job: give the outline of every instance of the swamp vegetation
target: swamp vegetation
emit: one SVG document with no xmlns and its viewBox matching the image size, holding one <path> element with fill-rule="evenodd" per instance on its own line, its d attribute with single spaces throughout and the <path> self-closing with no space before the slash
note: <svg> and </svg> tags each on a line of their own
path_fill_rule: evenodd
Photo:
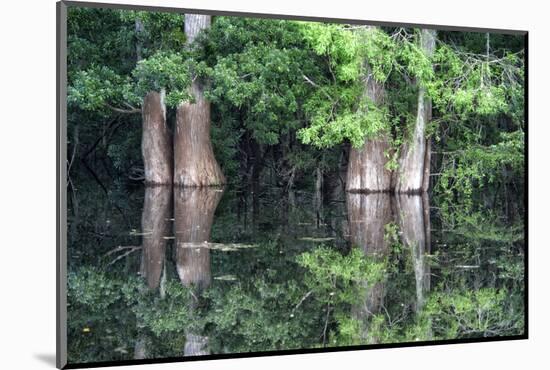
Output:
<svg viewBox="0 0 550 370">
<path fill-rule="evenodd" d="M 519 35 L 340 24 L 70 7 L 68 15 L 68 355 L 70 363 L 171 357 L 522 335 L 524 331 L 525 248 L 524 37 Z"/>
</svg>

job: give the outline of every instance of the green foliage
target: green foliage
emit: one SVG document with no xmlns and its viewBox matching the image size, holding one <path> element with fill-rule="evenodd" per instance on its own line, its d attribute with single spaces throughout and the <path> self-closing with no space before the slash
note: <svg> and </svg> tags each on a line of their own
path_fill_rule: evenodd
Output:
<svg viewBox="0 0 550 370">
<path fill-rule="evenodd" d="M 316 89 L 304 106 L 309 125 L 298 132 L 299 139 L 305 144 L 312 144 L 320 148 L 327 148 L 349 140 L 354 147 L 360 147 L 366 138 L 371 138 L 390 129 L 388 111 L 385 106 L 376 104 L 365 95 L 365 79 L 370 78 L 368 74 L 373 73 L 374 79 L 383 84 L 391 68 L 393 45 L 388 37 L 376 29 L 353 31 L 339 25 L 304 23 L 302 29 L 304 37 L 317 55 L 321 56 L 326 69 L 322 78 L 316 82 L 306 77 Z"/>
<path fill-rule="evenodd" d="M 330 103 L 318 101 L 315 108 L 316 112 L 311 121 L 310 126 L 299 131 L 299 137 L 304 144 L 312 144 L 320 148 L 327 148 L 339 143 L 349 140 L 354 147 L 358 148 L 362 146 L 366 138 L 373 138 L 377 135 L 386 130 L 388 126 L 388 113 L 386 109 L 378 107 L 366 98 L 355 111 L 350 110 L 342 112 L 331 121 L 327 122 L 333 114 Z M 343 93 L 350 93 L 350 90 L 344 90 Z M 346 98 L 346 95 L 341 95 L 342 100 Z M 315 105 L 314 101 L 309 103 Z"/>
<path fill-rule="evenodd" d="M 86 305 L 91 307 L 97 312 L 101 312 L 121 298 L 120 292 L 121 282 L 111 280 L 103 273 L 87 268 L 75 273 L 70 273 L 68 277 L 68 299 L 75 304 Z"/>
<path fill-rule="evenodd" d="M 134 24 L 137 21 L 141 22 L 141 28 L 139 31 L 134 28 L 134 39 L 142 45 L 142 49 L 143 57 L 147 58 L 159 50 L 164 51 L 184 50 L 186 38 L 183 29 L 184 24 L 183 15 L 176 13 L 153 12 L 147 11 L 128 11 L 122 13 L 122 19 L 130 22 Z"/>
<path fill-rule="evenodd" d="M 312 22 L 302 22 L 300 30 L 304 38 L 318 56 L 319 55 L 326 57 L 328 62 L 328 67 L 338 81 L 345 82 L 352 82 L 359 78 L 363 61 L 359 57 L 360 41 L 352 32 L 344 31 L 341 25 L 316 23 Z"/>
<path fill-rule="evenodd" d="M 141 326 L 148 328 L 155 335 L 159 337 L 168 333 L 183 333 L 187 330 L 200 329 L 200 324 L 194 318 L 193 307 L 195 298 L 191 289 L 184 287 L 181 283 L 174 280 L 169 280 L 162 288 L 164 292 L 162 297 L 155 292 L 148 292 L 140 297 L 132 296 L 127 296 L 127 301 L 137 303 L 131 308 Z"/>
<path fill-rule="evenodd" d="M 303 88 L 297 84 L 300 68 L 299 62 L 303 53 L 297 49 L 285 50 L 274 49 L 266 46 L 251 46 L 239 54 L 230 55 L 220 60 L 212 71 L 211 78 L 213 88 L 207 96 L 215 103 L 230 104 L 242 112 L 241 116 L 245 127 L 253 133 L 253 137 L 260 143 L 275 144 L 279 141 L 280 134 L 286 132 L 298 124 L 292 116 L 297 110 L 298 104 L 296 96 Z"/>
<path fill-rule="evenodd" d="M 157 52 L 148 58 L 138 62 L 136 67 L 132 74 L 136 81 L 136 95 L 143 96 L 150 91 L 166 91 L 166 104 L 170 107 L 175 107 L 182 102 L 192 100 L 187 88 L 191 85 L 193 61 L 188 58 L 186 54 L 180 53 Z"/>
<path fill-rule="evenodd" d="M 472 206 L 472 199 L 474 192 L 498 181 L 508 181 L 514 178 L 522 176 L 524 168 L 524 136 L 522 130 L 509 133 L 500 133 L 500 142 L 487 146 L 477 145 L 451 153 L 445 160 L 437 187 L 438 192 L 445 194 L 449 200 L 458 197 L 463 205 L 468 208 Z"/>
<path fill-rule="evenodd" d="M 119 75 L 114 71 L 106 67 L 101 67 L 93 66 L 88 69 L 75 72 L 72 83 L 68 89 L 68 103 L 79 107 L 84 110 L 105 112 L 107 105 L 117 106 L 123 102 L 135 103 L 138 99 L 133 93 L 133 88 L 131 80 L 127 77 Z"/>
<path fill-rule="evenodd" d="M 385 267 L 384 263 L 378 262 L 364 255 L 362 251 L 357 248 L 353 248 L 348 255 L 343 255 L 333 249 L 322 247 L 318 247 L 314 251 L 304 253 L 298 257 L 298 263 L 309 270 L 310 275 L 306 275 L 306 285 L 310 286 L 319 295 L 318 299 L 326 300 L 330 300 L 334 302 L 351 303 L 355 301 L 359 295 L 364 283 L 373 284 L 382 280 L 385 276 Z"/>
<path fill-rule="evenodd" d="M 434 63 L 437 67 L 437 78 L 429 85 L 429 91 L 435 107 L 444 114 L 456 113 L 463 119 L 469 115 L 495 115 L 501 113 L 505 113 L 520 119 L 523 115 L 522 101 L 523 97 L 523 62 L 520 54 L 508 53 L 502 58 L 472 54 L 454 50 L 449 45 L 441 45 L 437 50 L 434 56 Z"/>
<path fill-rule="evenodd" d="M 514 312 L 514 309 L 506 304 L 507 294 L 506 290 L 498 290 L 490 288 L 484 288 L 476 291 L 456 292 L 444 292 L 432 294 L 429 299 L 420 320 L 430 320 L 434 338 L 447 339 L 459 337 L 483 337 L 508 335 L 516 333 L 523 327 L 523 312 Z"/>
</svg>

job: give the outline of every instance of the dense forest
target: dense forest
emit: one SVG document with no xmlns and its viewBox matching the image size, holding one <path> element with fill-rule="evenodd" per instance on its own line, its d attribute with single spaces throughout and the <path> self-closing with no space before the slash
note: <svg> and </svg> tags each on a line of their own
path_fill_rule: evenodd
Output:
<svg viewBox="0 0 550 370">
<path fill-rule="evenodd" d="M 524 35 L 235 17 L 70 7 L 68 15 L 68 94 L 69 346 L 69 362 L 81 362 L 403 342 L 518 335 L 523 333 L 524 263 Z"/>
</svg>

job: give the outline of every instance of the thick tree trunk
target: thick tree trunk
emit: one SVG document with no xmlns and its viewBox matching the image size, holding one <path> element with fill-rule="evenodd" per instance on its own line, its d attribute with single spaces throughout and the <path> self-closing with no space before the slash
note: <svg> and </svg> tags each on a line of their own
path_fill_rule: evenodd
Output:
<svg viewBox="0 0 550 370">
<path fill-rule="evenodd" d="M 209 286 L 211 281 L 210 258 L 210 250 L 205 243 L 209 241 L 212 224 L 216 207 L 223 194 L 223 190 L 218 188 L 174 188 L 174 195 L 175 199 L 174 206 L 174 224 L 176 244 L 176 261 L 179 278 L 184 286 L 195 286 L 199 291 Z"/>
<path fill-rule="evenodd" d="M 146 280 L 149 289 L 155 289 L 159 287 L 160 281 L 164 266 L 165 254 L 167 238 L 170 234 L 170 221 L 172 206 L 172 186 L 156 186 L 154 187 L 146 187 L 145 192 L 144 206 L 142 214 L 142 231 L 144 234 L 142 244 L 142 263 L 141 274 Z"/>
<path fill-rule="evenodd" d="M 172 154 L 171 135 L 166 123 L 166 110 L 164 100 L 164 92 L 159 93 L 152 91 L 145 96 L 143 101 L 142 112 L 143 125 L 142 142 L 142 152 L 144 164 L 145 183 L 149 185 L 172 185 L 172 165 L 173 167 Z"/>
<path fill-rule="evenodd" d="M 171 134 L 166 123 L 166 109 L 164 101 L 164 91 L 159 92 L 151 91 L 143 98 L 142 113 L 142 122 L 143 126 L 142 141 L 142 154 L 144 163 L 145 183 L 151 185 L 157 185 L 161 184 L 168 185 L 172 185 L 173 167 Z M 136 55 L 136 63 L 142 60 L 142 46 L 141 35 L 144 31 L 144 26 L 140 19 L 135 20 L 136 43 L 135 47 Z"/>
<path fill-rule="evenodd" d="M 391 149 L 388 138 L 388 134 L 384 132 L 379 134 L 376 138 L 366 138 L 364 145 L 360 148 L 351 147 L 349 156 L 346 187 L 347 192 L 387 192 L 391 190 L 391 178 L 392 174 L 390 170 L 386 169 L 386 165 L 389 159 L 385 156 Z M 383 85 L 375 80 L 369 68 L 367 66 L 368 75 L 366 79 L 365 94 L 374 104 L 379 105 L 383 102 L 384 89 Z"/>
<path fill-rule="evenodd" d="M 353 247 L 357 247 L 362 249 L 366 255 L 378 258 L 382 258 L 389 252 L 389 241 L 385 236 L 385 226 L 393 221 L 392 206 L 392 200 L 390 194 L 385 193 L 367 194 L 363 194 L 347 193 L 347 200 L 348 216 L 349 222 L 350 240 Z M 362 298 L 361 303 L 352 307 L 352 315 L 361 322 L 365 324 L 372 315 L 380 312 L 382 308 L 386 290 L 384 282 L 380 282 L 370 285 L 364 282 L 365 294 Z M 364 325 L 362 330 L 361 337 L 366 340 L 369 337 L 368 326 Z M 377 338 L 369 338 L 373 342 L 377 342 Z"/>
<path fill-rule="evenodd" d="M 176 114 L 176 127 L 174 141 L 174 160 L 175 164 L 174 183 L 179 186 L 188 186 L 193 187 L 212 186 L 225 184 L 225 179 L 215 158 L 210 138 L 210 127 L 211 123 L 210 110 L 210 104 L 204 97 L 202 83 L 195 78 L 189 91 L 194 98 L 194 102 L 183 102 L 178 106 Z M 210 16 L 202 15 L 186 14 L 185 19 L 185 31 L 189 48 L 201 30 L 210 27 Z"/>
<path fill-rule="evenodd" d="M 426 143 L 425 131 L 431 112 L 431 104 L 429 99 L 426 95 L 426 86 L 420 85 L 418 89 L 417 110 L 417 115 L 414 129 L 406 141 L 401 148 L 395 190 L 398 193 L 420 193 L 429 190 L 424 187 L 429 184 L 428 180 L 425 181 Z M 421 47 L 426 56 L 431 57 L 435 48 L 435 42 L 436 34 L 435 30 L 422 29 L 420 36 L 420 41 Z"/>
<path fill-rule="evenodd" d="M 425 297 L 430 285 L 430 268 L 425 256 L 430 251 L 430 231 L 429 208 L 429 203 L 426 195 L 411 195 L 401 194 L 396 196 L 396 212 L 397 220 L 401 233 L 401 241 L 405 247 L 410 248 L 415 275 L 417 300 L 416 305 L 416 311 L 421 310 L 425 302 Z"/>
</svg>

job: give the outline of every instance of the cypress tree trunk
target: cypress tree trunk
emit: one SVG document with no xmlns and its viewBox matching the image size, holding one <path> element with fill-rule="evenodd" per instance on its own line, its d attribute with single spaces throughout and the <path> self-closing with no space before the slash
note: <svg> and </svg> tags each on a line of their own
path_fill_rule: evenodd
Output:
<svg viewBox="0 0 550 370">
<path fill-rule="evenodd" d="M 142 112 L 143 129 L 142 138 L 142 152 L 144 164 L 145 179 L 145 183 L 149 185 L 171 185 L 173 172 L 172 169 L 172 154 L 171 135 L 166 123 L 166 110 L 164 100 L 164 92 L 159 93 L 151 90 L 145 97 L 143 101 Z"/>
<path fill-rule="evenodd" d="M 151 91 L 143 98 L 142 113 L 142 154 L 144 163 L 145 183 L 149 185 L 172 185 L 173 170 L 171 134 L 166 124 L 166 109 L 164 101 L 164 91 L 159 92 Z M 138 19 L 135 20 L 136 44 L 136 63 L 142 59 L 142 44 L 140 37 L 144 30 L 143 23 Z"/>
<path fill-rule="evenodd" d="M 395 191 L 399 193 L 418 193 L 428 191 L 427 186 L 430 184 L 428 179 L 424 180 L 425 175 L 429 176 L 429 167 L 426 171 L 424 166 L 428 166 L 430 154 L 426 154 L 427 147 L 425 133 L 426 125 L 431 115 L 431 104 L 429 99 L 426 95 L 426 88 L 420 84 L 418 89 L 417 112 L 415 126 L 410 136 L 406 141 L 401 148 L 398 171 L 396 180 Z M 435 30 L 422 29 L 420 36 L 420 44 L 422 49 L 426 56 L 431 57 L 435 48 L 435 42 L 436 34 Z"/>
<path fill-rule="evenodd" d="M 375 138 L 366 138 L 364 145 L 360 148 L 351 147 L 349 156 L 346 186 L 347 192 L 386 192 L 391 190 L 391 171 L 385 168 L 388 159 L 384 154 L 389 151 L 390 147 L 387 133 L 381 133 Z M 368 75 L 366 79 L 365 93 L 368 98 L 377 105 L 382 104 L 384 93 L 384 89 L 383 85 L 375 80 L 369 68 L 366 67 Z"/>
<path fill-rule="evenodd" d="M 192 186 L 196 187 L 220 185 L 225 183 L 225 179 L 215 158 L 210 138 L 210 127 L 211 123 L 210 112 L 210 104 L 205 98 L 203 92 L 203 83 L 194 78 L 190 90 L 195 102 L 183 102 L 178 106 L 176 114 L 176 127 L 174 141 L 174 184 L 181 186 Z M 185 14 L 185 32 L 189 48 L 201 30 L 210 27 L 211 17 L 204 15 Z"/>
</svg>

